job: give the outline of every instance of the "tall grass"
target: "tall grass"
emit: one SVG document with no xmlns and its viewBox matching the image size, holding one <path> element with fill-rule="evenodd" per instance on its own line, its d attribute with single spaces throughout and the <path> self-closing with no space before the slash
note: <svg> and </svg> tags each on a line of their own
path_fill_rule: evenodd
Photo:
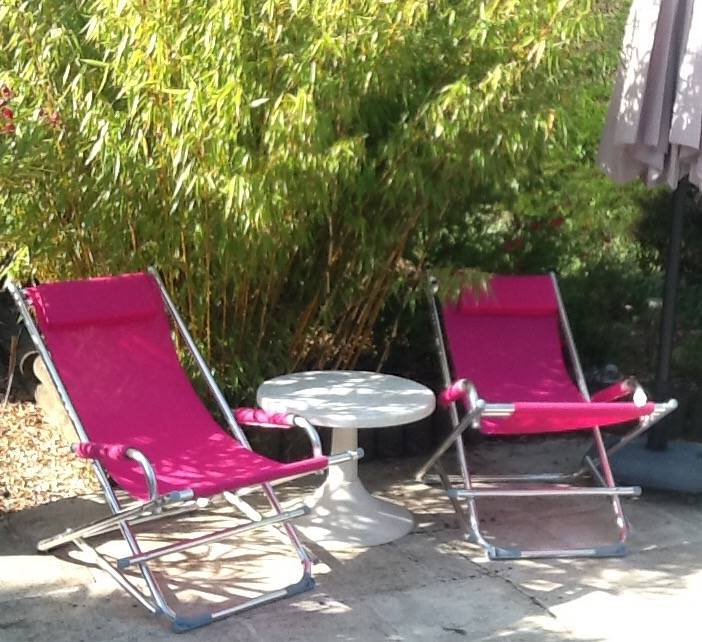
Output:
<svg viewBox="0 0 702 642">
<path fill-rule="evenodd" d="M 448 212 L 463 211 L 476 193 L 508 185 L 514 168 L 522 166 L 555 130 L 558 108 L 557 81 L 569 63 L 568 48 L 592 22 L 586 0 L 489 1 L 415 0 L 215 0 L 32 0 L 6 0 L 0 7 L 0 83 L 11 89 L 15 131 L 0 135 L 0 222 L 4 222 L 3 248 L 29 246 L 35 271 L 40 278 L 82 276 L 159 266 L 207 354 L 228 385 L 247 392 L 263 376 L 301 366 L 351 367 L 374 346 L 372 329 L 384 305 L 420 267 Z"/>
</svg>

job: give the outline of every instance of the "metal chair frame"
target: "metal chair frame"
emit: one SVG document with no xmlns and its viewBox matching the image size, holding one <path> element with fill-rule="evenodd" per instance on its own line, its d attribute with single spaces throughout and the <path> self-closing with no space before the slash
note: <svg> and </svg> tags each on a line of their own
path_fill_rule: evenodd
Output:
<svg viewBox="0 0 702 642">
<path fill-rule="evenodd" d="M 254 607 L 312 589 L 315 584 L 312 572 L 314 558 L 302 543 L 296 529 L 289 521 L 308 513 L 309 509 L 304 505 L 284 511 L 274 491 L 272 482 L 260 484 L 274 514 L 265 518 L 236 491 L 225 493 L 226 498 L 241 511 L 249 521 L 234 527 L 217 530 L 202 536 L 159 547 L 146 553 L 142 551 L 133 526 L 178 515 L 198 509 L 203 502 L 194 502 L 192 489 L 186 489 L 159 495 L 156 476 L 146 455 L 131 447 L 125 454 L 140 464 L 145 475 L 150 496 L 148 501 L 123 505 L 115 494 L 105 470 L 96 459 L 91 462 L 112 515 L 41 540 L 37 545 L 38 551 L 48 551 L 70 542 L 92 557 L 93 561 L 152 614 L 164 617 L 175 632 L 187 631 Z M 282 532 L 302 563 L 302 576 L 298 581 L 283 588 L 254 597 L 234 606 L 188 614 L 179 613 L 170 606 L 148 562 L 166 555 L 243 534 L 251 530 L 282 525 Z M 147 269 L 157 283 L 165 306 L 178 332 L 185 343 L 226 421 L 229 431 L 242 445 L 251 450 L 249 442 L 234 417 L 232 411 L 154 267 Z M 44 342 L 22 291 L 9 278 L 4 286 L 12 296 L 24 323 L 46 367 L 79 439 L 89 441 L 87 434 Z M 131 552 L 129 556 L 112 563 L 85 540 L 117 529 L 120 530 Z M 315 429 L 303 417 L 294 417 L 294 423 L 304 429 L 310 439 L 314 456 L 321 456 L 321 442 Z M 329 466 L 361 458 L 364 451 L 356 449 L 328 457 Z M 147 589 L 140 589 L 123 571 L 131 565 L 138 567 Z"/>
<path fill-rule="evenodd" d="M 451 402 L 448 408 L 452 429 L 430 458 L 417 472 L 414 479 L 423 481 L 432 467 L 436 469 L 440 483 L 445 489 L 467 538 L 484 548 L 489 559 L 498 560 L 526 558 L 575 557 L 606 557 L 623 556 L 626 552 L 625 543 L 629 529 L 619 497 L 640 495 L 642 489 L 634 486 L 620 487 L 615 484 L 608 457 L 678 407 L 674 399 L 655 405 L 653 413 L 644 417 L 614 445 L 607 450 L 599 426 L 592 426 L 592 433 L 596 456 L 585 455 L 583 467 L 571 473 L 545 473 L 514 475 L 475 475 L 469 470 L 462 435 L 469 428 L 480 430 L 481 417 L 504 417 L 514 413 L 514 405 L 507 403 L 488 403 L 478 397 L 478 392 L 472 382 L 464 379 L 460 381 L 465 393 L 465 411 L 461 417 L 456 401 Z M 610 545 L 580 548 L 559 548 L 531 550 L 497 546 L 487 541 L 480 530 L 477 504 L 477 499 L 492 497 L 556 497 L 598 495 L 610 497 L 618 531 L 618 541 Z M 456 382 L 452 377 L 437 300 L 438 282 L 431 276 L 427 283 L 427 294 L 443 383 L 446 388 Z M 560 325 L 578 388 L 587 401 L 590 397 L 575 346 L 572 333 L 555 276 L 550 273 L 557 300 Z M 461 487 L 455 487 L 441 464 L 441 456 L 455 443 L 461 477 Z M 574 484 L 589 476 L 593 477 L 597 485 L 588 487 Z M 523 488 L 533 483 L 546 485 L 553 484 L 558 487 Z M 477 488 L 476 483 L 495 484 L 496 488 Z M 467 514 L 459 501 L 466 500 Z"/>
</svg>

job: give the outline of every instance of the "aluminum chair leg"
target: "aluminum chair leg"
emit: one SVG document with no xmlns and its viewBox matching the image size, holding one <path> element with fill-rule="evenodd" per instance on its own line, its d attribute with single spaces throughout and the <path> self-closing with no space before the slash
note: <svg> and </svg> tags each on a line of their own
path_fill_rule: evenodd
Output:
<svg viewBox="0 0 702 642">
<path fill-rule="evenodd" d="M 462 434 L 482 412 L 485 404 L 482 400 L 479 400 L 475 408 L 471 409 L 452 430 L 445 438 L 429 459 L 415 474 L 415 480 L 420 481 L 448 449 L 460 438 Z"/>
<path fill-rule="evenodd" d="M 502 561 L 522 559 L 579 558 L 611 558 L 624 556 L 626 551 L 622 543 L 589 548 L 571 548 L 537 549 L 533 550 L 498 547 L 493 547 L 487 552 L 489 560 L 498 561 Z"/>
<path fill-rule="evenodd" d="M 461 530 L 468 532 L 471 526 L 466 515 L 466 514 L 457 498 L 449 495 L 449 499 L 451 502 L 457 517 Z M 434 465 L 438 475 L 440 482 L 447 494 L 451 488 L 451 484 L 449 477 L 446 473 L 444 467 L 438 460 Z"/>
<path fill-rule="evenodd" d="M 600 458 L 604 480 L 606 483 L 607 488 L 615 488 L 615 481 L 610 466 L 605 445 L 599 428 L 593 429 L 593 435 Z M 611 501 L 614 512 L 616 516 L 616 521 L 619 531 L 620 542 L 624 544 L 628 535 L 628 527 L 619 495 L 612 495 Z M 638 488 L 638 495 L 642 490 Z"/>
<path fill-rule="evenodd" d="M 151 613 L 166 620 L 174 632 L 185 632 L 208 624 L 212 622 L 257 606 L 297 594 L 309 590 L 314 587 L 314 581 L 309 572 L 303 568 L 303 572 L 300 580 L 284 588 L 269 592 L 248 600 L 235 606 L 211 611 L 204 610 L 197 613 L 185 615 L 175 612 L 166 604 L 161 591 L 157 584 L 152 587 L 147 581 L 147 586 L 152 593 L 155 591 L 156 595 L 151 599 L 120 571 L 116 569 L 99 553 L 79 537 L 75 542 L 82 551 L 90 555 L 93 562 L 106 572 L 124 589 Z M 147 567 L 143 562 L 139 566 Z"/>
<path fill-rule="evenodd" d="M 536 483 L 540 482 L 557 483 L 564 483 L 578 477 L 578 472 L 571 473 L 551 473 L 521 474 L 491 475 L 471 474 L 471 478 L 474 482 L 481 483 L 503 483 L 507 482 L 526 483 Z M 462 483 L 462 477 L 459 475 L 448 475 L 447 473 L 446 478 L 449 484 L 458 483 Z M 431 475 L 427 475 L 423 481 L 428 484 L 442 483 L 441 479 L 435 478 Z M 436 463 L 435 468 L 440 464 Z"/>
<path fill-rule="evenodd" d="M 609 497 L 628 496 L 640 496 L 640 488 L 636 487 L 566 487 L 568 488 L 555 489 L 537 488 L 539 489 L 516 488 L 492 489 L 451 489 L 448 494 L 458 498 L 469 498 L 526 497 L 605 496 Z"/>
<path fill-rule="evenodd" d="M 588 456 L 585 457 L 585 462 L 591 473 L 594 478 L 600 486 L 606 486 L 606 482 L 601 473 L 592 459 Z"/>
<path fill-rule="evenodd" d="M 113 515 L 94 521 L 75 529 L 68 529 L 62 533 L 39 541 L 36 546 L 38 550 L 44 552 L 80 538 L 94 537 L 119 527 L 121 523 L 144 521 L 170 516 L 170 513 L 153 515 L 154 511 L 160 511 L 171 504 L 186 501 L 191 498 L 192 492 L 188 495 L 174 494 L 170 497 L 166 496 L 159 497 L 155 500 L 113 513 Z"/>
<path fill-rule="evenodd" d="M 477 544 L 489 552 L 492 547 L 482 534 L 480 530 L 480 525 L 478 513 L 477 503 L 473 497 L 468 498 L 467 505 L 470 529 L 467 534 L 469 540 Z M 456 440 L 456 445 L 460 471 L 463 480 L 464 492 L 471 492 L 473 489 L 471 475 L 467 460 L 462 435 L 459 435 Z M 447 490 L 449 497 L 452 495 L 451 491 Z"/>
<path fill-rule="evenodd" d="M 102 557 L 94 548 L 89 545 L 82 539 L 78 538 L 75 543 L 81 551 L 88 554 L 91 558 L 100 568 L 106 572 L 123 588 L 136 599 L 148 610 L 153 614 L 159 613 L 159 608 L 150 600 L 129 580 Z"/>
<path fill-rule="evenodd" d="M 284 521 L 302 516 L 309 513 L 309 508 L 303 507 L 260 520 L 251 522 L 235 527 L 220 530 L 195 538 L 187 539 L 177 543 L 157 548 L 141 554 L 123 558 L 117 560 L 117 567 L 123 569 L 131 565 L 152 560 L 170 554 L 183 551 L 200 545 L 214 542 L 239 535 L 249 531 L 279 523 Z"/>
<path fill-rule="evenodd" d="M 474 487 L 473 478 L 495 483 L 504 482 L 536 482 L 559 483 L 572 478 L 578 474 L 564 474 L 556 473 L 529 475 L 484 476 L 479 478 L 470 474 L 462 439 L 459 435 L 455 440 L 463 488 L 452 487 L 450 480 L 438 459 L 434 464 L 441 482 L 445 488 L 468 539 L 482 547 L 490 560 L 500 560 L 532 558 L 571 557 L 618 557 L 625 554 L 624 544 L 628 530 L 620 500 L 621 495 L 634 496 L 640 494 L 640 487 L 615 487 L 611 471 L 607 466 L 609 480 L 603 479 L 603 484 L 598 487 L 570 487 L 549 489 L 541 488 L 501 488 L 487 489 Z M 503 547 L 492 544 L 486 540 L 480 529 L 477 501 L 480 498 L 499 497 L 527 497 L 610 496 L 615 513 L 619 534 L 618 541 L 614 544 L 596 547 L 558 548 L 531 550 L 512 547 Z M 460 504 L 460 499 L 466 499 L 467 517 Z M 599 431 L 595 431 L 595 439 L 604 447 Z"/>
</svg>

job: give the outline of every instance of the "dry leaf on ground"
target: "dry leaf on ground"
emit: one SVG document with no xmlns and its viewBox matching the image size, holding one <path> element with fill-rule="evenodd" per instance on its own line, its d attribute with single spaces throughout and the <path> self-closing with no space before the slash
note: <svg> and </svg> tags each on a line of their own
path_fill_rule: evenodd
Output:
<svg viewBox="0 0 702 642">
<path fill-rule="evenodd" d="M 44 421 L 41 411 L 32 403 L 11 403 L 0 407 L 0 513 L 15 511 L 64 498 L 96 492 L 98 488 L 89 463 L 79 459 L 72 454 L 59 431 Z"/>
</svg>

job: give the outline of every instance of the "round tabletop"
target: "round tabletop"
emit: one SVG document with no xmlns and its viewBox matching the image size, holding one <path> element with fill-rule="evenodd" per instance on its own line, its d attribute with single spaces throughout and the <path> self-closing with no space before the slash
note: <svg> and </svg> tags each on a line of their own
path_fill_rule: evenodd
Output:
<svg viewBox="0 0 702 642">
<path fill-rule="evenodd" d="M 280 376 L 266 381 L 257 389 L 257 404 L 268 412 L 287 412 L 300 414 L 314 424 L 334 428 L 375 428 L 402 425 L 420 420 L 430 415 L 435 409 L 435 397 L 433 392 L 421 384 L 397 376 L 363 371 L 309 371 Z"/>
</svg>

